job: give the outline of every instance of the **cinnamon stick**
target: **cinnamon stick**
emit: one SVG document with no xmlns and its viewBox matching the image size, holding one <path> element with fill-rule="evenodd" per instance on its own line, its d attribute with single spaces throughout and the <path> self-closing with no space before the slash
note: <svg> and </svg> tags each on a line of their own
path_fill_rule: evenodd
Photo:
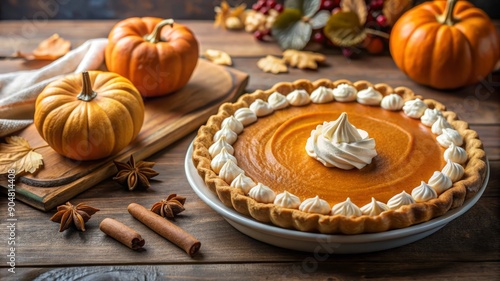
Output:
<svg viewBox="0 0 500 281">
<path fill-rule="evenodd" d="M 157 233 L 182 249 L 192 257 L 193 255 L 197 253 L 201 246 L 201 243 L 193 236 L 175 224 L 144 207 L 141 205 L 134 203 L 128 205 L 128 210 L 131 215 Z"/>
<path fill-rule="evenodd" d="M 115 239 L 130 248 L 134 250 L 140 249 L 144 246 L 145 242 L 141 235 L 131 228 L 120 222 L 114 219 L 106 218 L 100 223 L 99 227 L 101 231 Z"/>
</svg>

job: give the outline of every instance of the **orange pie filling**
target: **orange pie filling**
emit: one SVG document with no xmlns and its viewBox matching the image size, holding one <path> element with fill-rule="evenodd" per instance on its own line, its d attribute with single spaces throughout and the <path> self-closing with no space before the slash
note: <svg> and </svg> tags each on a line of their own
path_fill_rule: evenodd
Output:
<svg viewBox="0 0 500 281">
<path fill-rule="evenodd" d="M 354 204 L 361 206 L 370 203 L 372 197 L 379 201 L 386 202 L 395 195 L 404 191 L 410 193 L 422 180 L 427 181 L 433 174 L 444 166 L 443 151 L 428 128 L 398 112 L 371 115 L 377 109 L 354 103 L 343 104 L 339 103 L 333 103 L 304 107 L 295 107 L 277 112 L 273 115 L 265 117 L 245 129 L 234 144 L 235 156 L 238 161 L 238 165 L 252 179 L 272 188 L 277 194 L 286 191 L 297 196 L 302 200 L 316 196 L 327 201 L 331 206 L 344 201 L 349 197 Z M 371 163 L 360 169 L 355 168 L 348 170 L 332 167 L 327 167 L 306 153 L 306 143 L 314 128 L 325 121 L 336 120 L 342 112 L 348 112 L 349 121 L 359 129 L 363 129 L 375 140 L 377 155 L 373 158 Z M 252 140 L 258 140 L 258 145 Z"/>
</svg>

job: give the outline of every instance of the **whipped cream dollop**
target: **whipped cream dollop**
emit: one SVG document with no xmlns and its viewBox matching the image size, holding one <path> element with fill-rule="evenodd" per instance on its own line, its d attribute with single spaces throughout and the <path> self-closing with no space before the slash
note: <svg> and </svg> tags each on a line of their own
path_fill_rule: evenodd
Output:
<svg viewBox="0 0 500 281">
<path fill-rule="evenodd" d="M 442 115 L 441 111 L 435 108 L 433 109 L 428 108 L 426 109 L 425 109 L 424 113 L 421 117 L 421 123 L 428 127 L 431 127 L 437 120 L 438 116 L 442 116 Z"/>
<path fill-rule="evenodd" d="M 330 207 L 327 201 L 324 200 L 319 198 L 319 196 L 315 196 L 317 197 L 305 199 L 300 205 L 298 209 L 304 212 L 311 213 L 317 213 L 326 215 L 330 213 Z"/>
<path fill-rule="evenodd" d="M 389 210 L 389 208 L 385 203 L 378 201 L 374 198 L 372 196 L 371 202 L 367 204 L 360 208 L 362 212 L 363 215 L 374 216 L 378 215 L 385 211 Z"/>
<path fill-rule="evenodd" d="M 415 203 L 415 201 L 412 196 L 405 191 L 402 191 L 402 192 L 394 196 L 388 201 L 387 205 L 389 208 L 394 210 L 400 208 L 401 206 L 408 205 Z"/>
<path fill-rule="evenodd" d="M 454 129 L 449 128 L 445 128 L 442 130 L 442 134 L 437 137 L 437 140 L 440 145 L 446 148 L 448 148 L 452 143 L 457 146 L 461 146 L 463 143 L 463 138 L 459 133 L 459 132 Z"/>
<path fill-rule="evenodd" d="M 216 142 L 223 136 L 224 136 L 226 142 L 231 145 L 236 141 L 238 136 L 236 132 L 235 132 L 229 128 L 228 124 L 227 124 L 224 126 L 218 131 L 214 134 L 213 141 Z"/>
<path fill-rule="evenodd" d="M 436 170 L 429 180 L 428 183 L 437 193 L 438 195 L 450 188 L 452 186 L 452 182 L 450 178 L 441 172 Z"/>
<path fill-rule="evenodd" d="M 360 169 L 371 163 L 373 158 L 377 155 L 375 148 L 375 140 L 368 137 L 368 132 L 358 129 L 350 124 L 346 113 L 342 113 L 337 120 L 330 122 L 326 122 L 322 125 L 318 125 L 312 132 L 306 143 L 306 153 L 317 160 L 327 167 L 335 167 L 347 170 L 354 168 Z"/>
<path fill-rule="evenodd" d="M 464 170 L 463 166 L 457 163 L 455 163 L 448 159 L 446 164 L 443 168 L 441 172 L 448 177 L 449 177 L 452 182 L 455 182 L 461 179 L 464 174 Z"/>
<path fill-rule="evenodd" d="M 348 84 L 340 84 L 335 88 L 333 89 L 333 93 L 335 100 L 342 102 L 348 102 L 356 100 L 357 93 L 357 89 L 354 87 Z"/>
<path fill-rule="evenodd" d="M 298 209 L 301 203 L 300 199 L 297 196 L 290 193 L 286 191 L 284 191 L 284 192 L 277 195 L 274 201 L 274 204 L 282 207 L 294 209 Z"/>
<path fill-rule="evenodd" d="M 295 106 L 303 106 L 309 104 L 311 101 L 310 97 L 307 91 L 303 89 L 296 89 L 289 93 L 286 97 L 290 105 Z"/>
<path fill-rule="evenodd" d="M 467 161 L 467 154 L 465 149 L 459 146 L 457 146 L 453 143 L 450 143 L 449 147 L 445 150 L 444 155 L 444 159 L 446 160 L 450 160 L 456 163 L 463 164 Z"/>
<path fill-rule="evenodd" d="M 318 104 L 322 103 L 326 103 L 330 102 L 334 100 L 333 89 L 328 88 L 324 86 L 320 86 L 311 93 L 310 98 L 313 103 L 318 103 Z"/>
<path fill-rule="evenodd" d="M 221 167 L 219 174 L 219 178 L 220 177 L 227 183 L 229 184 L 240 174 L 245 172 L 239 167 L 230 159 L 228 159 L 225 164 Z"/>
<path fill-rule="evenodd" d="M 276 196 L 273 190 L 267 186 L 261 183 L 257 183 L 248 193 L 249 196 L 254 199 L 258 202 L 263 203 L 273 203 Z"/>
<path fill-rule="evenodd" d="M 357 102 L 366 105 L 379 105 L 383 97 L 383 95 L 372 87 L 368 87 L 367 89 L 360 90 L 357 94 L 357 99 L 356 97 Z"/>
<path fill-rule="evenodd" d="M 237 134 L 239 134 L 243 131 L 244 127 L 242 123 L 233 116 L 235 115 L 231 115 L 231 116 L 224 119 L 221 124 L 221 127 L 227 126 L 233 131 Z"/>
<path fill-rule="evenodd" d="M 332 207 L 331 214 L 334 215 L 355 216 L 359 216 L 363 215 L 361 210 L 358 206 L 351 202 L 350 198 L 349 197 L 343 202 L 341 202 L 336 204 Z"/>
<path fill-rule="evenodd" d="M 401 110 L 404 104 L 404 100 L 403 99 L 400 95 L 392 93 L 384 97 L 383 97 L 380 104 L 383 109 L 394 111 L 398 111 Z"/>
<path fill-rule="evenodd" d="M 225 148 L 227 152 L 233 155 L 234 155 L 234 148 L 224 140 L 227 138 L 223 135 L 215 142 L 210 146 L 208 150 L 210 155 L 212 156 L 212 159 L 214 157 L 221 152 L 222 148 Z"/>
<path fill-rule="evenodd" d="M 266 116 L 274 112 L 274 110 L 272 106 L 267 102 L 266 102 L 261 99 L 256 99 L 249 107 L 256 115 L 258 117 Z"/>
<path fill-rule="evenodd" d="M 418 202 L 425 202 L 432 199 L 437 198 L 437 194 L 435 190 L 430 186 L 423 181 L 421 181 L 421 184 L 413 189 L 411 195 L 417 203 Z"/>
<path fill-rule="evenodd" d="M 453 128 L 449 122 L 442 116 L 437 116 L 436 119 L 436 121 L 432 124 L 431 129 L 432 133 L 438 135 L 442 134 L 444 128 Z"/>
<path fill-rule="evenodd" d="M 224 148 L 222 148 L 219 154 L 216 155 L 211 161 L 211 167 L 214 172 L 218 174 L 219 174 L 221 169 L 225 163 L 229 160 L 232 160 L 236 165 L 237 163 L 236 157 L 231 154 Z"/>
<path fill-rule="evenodd" d="M 283 109 L 289 106 L 289 103 L 285 95 L 282 94 L 278 92 L 273 92 L 268 98 L 268 102 L 271 107 L 275 110 Z"/>
<path fill-rule="evenodd" d="M 426 104 L 421 100 L 418 98 L 414 100 L 412 100 L 406 101 L 403 107 L 403 110 L 406 115 L 412 118 L 419 119 L 424 113 L 426 108 L 427 109 L 428 108 Z"/>
<path fill-rule="evenodd" d="M 240 173 L 239 175 L 234 178 L 230 185 L 231 187 L 238 188 L 242 189 L 245 194 L 249 194 L 248 193 L 252 187 L 253 188 L 256 184 L 251 178 L 247 176 L 243 173 Z"/>
<path fill-rule="evenodd" d="M 253 111 L 246 107 L 244 107 L 236 110 L 233 116 L 245 126 L 249 125 L 257 121 L 257 117 L 255 113 Z"/>
</svg>

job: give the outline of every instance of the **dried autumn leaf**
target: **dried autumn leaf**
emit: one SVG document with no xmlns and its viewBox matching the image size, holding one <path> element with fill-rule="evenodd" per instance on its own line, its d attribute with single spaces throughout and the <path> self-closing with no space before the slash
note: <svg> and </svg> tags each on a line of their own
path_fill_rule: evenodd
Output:
<svg viewBox="0 0 500 281">
<path fill-rule="evenodd" d="M 402 14 L 410 8 L 412 7 L 412 0 L 385 0 L 384 2 L 383 9 L 382 11 L 385 16 L 387 20 L 387 24 L 389 25 L 393 25 Z"/>
<path fill-rule="evenodd" d="M 257 66 L 262 70 L 265 72 L 269 72 L 275 74 L 281 73 L 288 72 L 288 69 L 286 65 L 284 60 L 276 57 L 274 56 L 269 55 L 264 58 L 262 58 L 257 62 Z"/>
<path fill-rule="evenodd" d="M 349 11 L 347 12 L 342 11 L 337 13 L 333 14 L 328 21 L 324 29 L 325 36 L 338 46 L 347 47 L 353 46 L 358 44 L 362 42 L 366 37 L 366 31 L 362 25 L 360 24 L 358 15 L 354 12 Z"/>
<path fill-rule="evenodd" d="M 293 67 L 296 67 L 300 69 L 317 69 L 317 62 L 323 62 L 327 59 L 323 54 L 312 52 L 306 51 L 290 50 L 283 51 L 283 58 L 286 63 Z"/>
<path fill-rule="evenodd" d="M 238 19 L 243 24 L 242 18 L 244 14 L 246 8 L 246 4 L 244 3 L 234 8 L 231 7 L 226 1 L 222 1 L 220 5 L 215 7 L 214 10 L 216 12 L 214 26 L 219 27 L 232 29 L 231 26 L 227 26 L 228 18 Z M 244 27 L 242 25 L 236 29 Z"/>
<path fill-rule="evenodd" d="M 341 9 L 345 12 L 349 11 L 353 12 L 357 14 L 359 19 L 360 25 L 364 25 L 366 21 L 368 10 L 366 5 L 365 0 L 342 0 L 340 4 Z M 398 1 L 400 0 L 395 0 Z"/>
<path fill-rule="evenodd" d="M 24 171 L 31 173 L 35 172 L 43 163 L 43 159 L 42 155 L 34 151 L 35 149 L 30 146 L 27 140 L 19 136 L 13 136 L 5 138 L 6 143 L 0 143 L 0 174 L 6 173 L 10 170 L 14 170 L 16 174 L 18 174 Z"/>
<path fill-rule="evenodd" d="M 64 39 L 57 34 L 55 34 L 48 38 L 42 41 L 33 52 L 34 58 L 40 60 L 54 60 L 64 55 L 69 52 L 71 45 L 69 41 Z"/>
<path fill-rule="evenodd" d="M 225 52 L 218 50 L 211 49 L 207 49 L 204 53 L 205 58 L 206 58 L 210 61 L 216 64 L 223 65 L 228 65 L 228 66 L 232 65 L 232 60 L 230 56 Z"/>
</svg>

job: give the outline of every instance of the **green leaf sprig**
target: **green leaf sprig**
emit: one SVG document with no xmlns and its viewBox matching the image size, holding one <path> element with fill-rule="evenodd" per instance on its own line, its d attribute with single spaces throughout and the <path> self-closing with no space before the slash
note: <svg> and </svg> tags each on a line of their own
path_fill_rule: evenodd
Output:
<svg viewBox="0 0 500 281">
<path fill-rule="evenodd" d="M 319 11 L 321 3 L 321 0 L 285 0 L 285 9 L 276 19 L 272 28 L 272 34 L 282 49 L 289 49 L 302 50 L 310 40 L 313 30 L 323 28 L 326 24 L 331 14 L 327 11 L 323 10 Z"/>
</svg>

